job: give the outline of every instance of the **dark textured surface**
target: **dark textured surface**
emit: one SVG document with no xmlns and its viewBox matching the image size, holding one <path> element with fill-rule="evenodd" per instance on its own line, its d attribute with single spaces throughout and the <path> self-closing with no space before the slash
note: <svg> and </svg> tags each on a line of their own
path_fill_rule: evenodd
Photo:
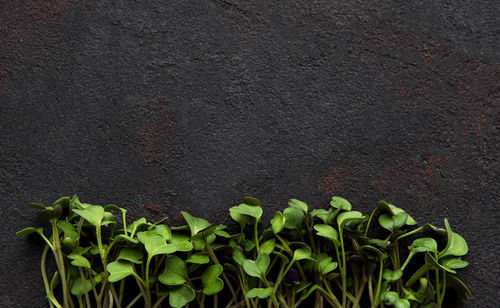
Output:
<svg viewBox="0 0 500 308">
<path fill-rule="evenodd" d="M 442 225 L 442 218 L 448 217 L 453 227 L 469 241 L 471 266 L 459 274 L 472 289 L 472 301 L 463 307 L 498 307 L 500 265 L 498 240 L 499 120 L 500 5 L 498 1 L 245 1 L 241 0 L 157 1 L 0 1 L 0 214 L 2 226 L 0 269 L 0 307 L 46 307 L 38 265 L 42 246 L 35 240 L 15 239 L 15 231 L 38 223 L 34 211 L 24 206 L 29 202 L 50 202 L 62 195 L 78 194 L 82 200 L 97 204 L 115 203 L 127 207 L 132 215 L 157 219 L 166 214 L 180 222 L 179 211 L 183 209 L 213 221 L 228 220 L 227 209 L 248 193 L 263 200 L 267 217 L 285 205 L 288 198 L 297 197 L 318 208 L 334 194 L 348 198 L 358 210 L 368 211 L 382 198 L 407 209 L 417 220 Z"/>
</svg>

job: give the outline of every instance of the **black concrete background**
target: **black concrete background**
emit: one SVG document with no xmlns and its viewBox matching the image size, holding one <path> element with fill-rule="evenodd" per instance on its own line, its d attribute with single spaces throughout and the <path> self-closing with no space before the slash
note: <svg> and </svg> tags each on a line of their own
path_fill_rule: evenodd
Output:
<svg viewBox="0 0 500 308">
<path fill-rule="evenodd" d="M 498 239 L 499 117 L 500 6 L 498 1 L 340 1 L 327 0 L 287 1 L 206 0 L 134 1 L 28 1 L 1 0 L 0 5 L 0 214 L 1 218 L 0 307 L 46 307 L 39 269 L 41 243 L 14 237 L 16 230 L 39 223 L 33 210 L 25 206 L 29 202 L 49 203 L 62 196 L 77 193 L 83 201 L 98 204 L 114 203 L 127 207 L 132 218 L 144 215 L 153 220 L 169 215 L 172 222 L 180 222 L 180 209 L 216 222 L 230 223 L 226 210 L 249 194 L 263 200 L 267 219 L 293 196 L 315 207 L 325 206 L 331 194 L 348 198 L 357 210 L 369 211 L 381 198 L 405 208 L 419 221 L 441 225 L 444 217 L 469 241 L 471 266 L 458 274 L 469 284 L 473 299 L 463 307 L 499 307 L 500 268 Z"/>
</svg>

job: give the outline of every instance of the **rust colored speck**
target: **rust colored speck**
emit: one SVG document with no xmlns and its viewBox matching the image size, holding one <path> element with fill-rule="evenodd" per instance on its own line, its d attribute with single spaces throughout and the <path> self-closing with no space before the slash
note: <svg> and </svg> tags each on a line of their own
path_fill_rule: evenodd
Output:
<svg viewBox="0 0 500 308">
<path fill-rule="evenodd" d="M 137 140 L 131 145 L 134 151 L 141 156 L 145 165 L 148 165 L 158 160 L 158 156 L 163 153 L 166 142 L 170 139 L 175 128 L 167 109 L 168 102 L 165 98 L 157 101 L 147 102 L 138 106 L 137 111 L 145 120 L 144 124 L 137 134 Z"/>
<path fill-rule="evenodd" d="M 345 180 L 346 180 L 348 176 L 348 171 L 344 168 L 333 168 L 328 176 L 321 178 L 320 182 L 321 188 L 323 193 L 329 196 L 334 196 L 342 193 L 344 188 L 343 189 L 343 184 Z"/>
</svg>

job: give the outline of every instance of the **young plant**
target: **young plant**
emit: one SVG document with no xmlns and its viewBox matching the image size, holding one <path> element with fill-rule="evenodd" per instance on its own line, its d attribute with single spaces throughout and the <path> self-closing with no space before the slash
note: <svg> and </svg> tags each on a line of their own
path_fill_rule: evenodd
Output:
<svg viewBox="0 0 500 308">
<path fill-rule="evenodd" d="M 452 231 L 448 220 L 444 219 L 445 229 L 426 224 L 416 228 L 417 222 L 402 209 L 381 201 L 369 216 L 353 210 L 351 204 L 343 198 L 333 196 L 328 209 L 310 209 L 306 203 L 292 198 L 284 210 L 276 212 L 268 228 L 263 228 L 261 219 L 263 211 L 259 200 L 246 196 L 243 203 L 229 209 L 230 215 L 239 225 L 239 232 L 230 235 L 225 225 L 213 225 L 205 219 L 181 212 L 187 225 L 169 227 L 162 222 L 152 223 L 141 217 L 127 225 L 126 210 L 115 205 L 100 206 L 83 203 L 76 196 L 60 198 L 51 206 L 29 204 L 33 208 L 41 210 L 41 216 L 50 223 L 51 235 L 47 236 L 42 228 L 25 228 L 16 235 L 38 234 L 46 244 L 41 257 L 41 271 L 49 306 L 58 308 L 91 307 L 105 308 L 137 307 L 156 308 L 165 305 L 172 307 L 298 307 L 303 306 L 347 308 L 366 307 L 442 307 L 449 287 L 453 288 L 467 300 L 470 292 L 464 283 L 455 276 L 457 270 L 469 264 L 461 258 L 469 251 L 463 237 Z M 56 271 L 49 275 L 46 264 L 51 251 L 56 265 Z M 411 237 L 413 241 L 405 250 L 404 243 Z M 382 230 L 373 230 L 375 219 Z M 444 248 L 437 244 L 446 240 Z M 425 230 L 425 236 L 418 237 Z M 402 263 L 401 256 L 407 256 Z"/>
</svg>

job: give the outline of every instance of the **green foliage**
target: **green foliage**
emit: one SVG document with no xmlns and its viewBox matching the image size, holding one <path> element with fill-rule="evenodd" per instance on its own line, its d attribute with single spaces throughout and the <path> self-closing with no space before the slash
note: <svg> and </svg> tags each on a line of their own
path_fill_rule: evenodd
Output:
<svg viewBox="0 0 500 308">
<path fill-rule="evenodd" d="M 291 199 L 284 210 L 275 212 L 268 229 L 262 229 L 266 224 L 261 221 L 264 214 L 260 200 L 245 196 L 243 204 L 229 208 L 229 214 L 240 226 L 240 232 L 230 233 L 225 225 L 212 225 L 206 220 L 181 211 L 187 225 L 170 227 L 162 222 L 152 223 L 141 217 L 127 224 L 127 211 L 115 205 L 102 206 L 83 203 L 75 196 L 61 198 L 49 206 L 33 203 L 28 206 L 40 211 L 41 217 L 48 221 L 49 227 L 29 227 L 17 232 L 18 236 L 38 235 L 46 244 L 41 263 L 42 277 L 50 307 L 140 307 L 155 308 L 163 306 L 178 307 L 222 307 L 243 306 L 247 308 L 329 306 L 337 308 L 369 306 L 402 308 L 417 307 L 442 307 L 447 290 L 453 287 L 461 298 L 468 299 L 471 290 L 456 276 L 458 270 L 467 266 L 468 262 L 462 259 L 468 252 L 467 243 L 462 236 L 452 230 L 448 220 L 444 219 L 444 230 L 428 224 L 417 227 L 416 221 L 401 208 L 381 201 L 369 216 L 352 209 L 352 205 L 343 198 L 333 197 L 327 209 L 313 209 L 301 200 Z M 52 273 L 47 273 L 46 264 L 51 251 L 58 269 Z M 377 222 L 382 231 L 371 232 L 372 222 Z M 425 237 L 419 236 L 423 230 L 430 230 Z M 131 297 L 123 295 L 129 292 L 137 292 Z M 381 239 L 371 234 L 383 234 Z"/>
</svg>

